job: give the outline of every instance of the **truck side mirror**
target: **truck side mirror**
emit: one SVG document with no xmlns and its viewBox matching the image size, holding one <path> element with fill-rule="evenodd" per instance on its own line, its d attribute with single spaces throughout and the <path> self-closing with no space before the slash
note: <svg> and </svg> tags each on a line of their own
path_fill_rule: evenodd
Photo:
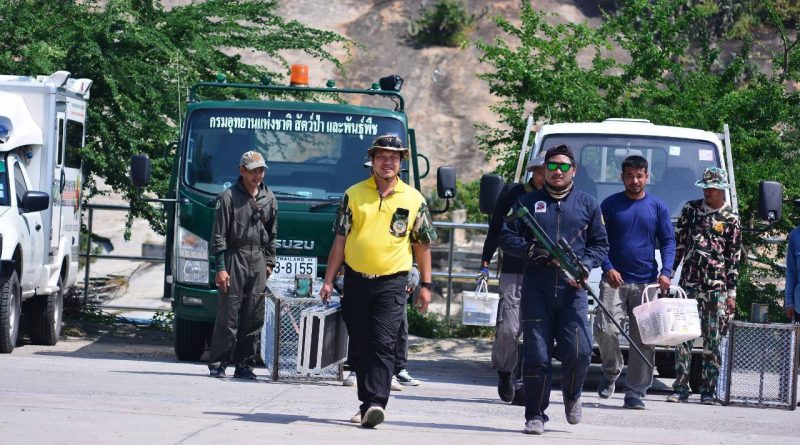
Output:
<svg viewBox="0 0 800 445">
<path fill-rule="evenodd" d="M 457 193 L 456 184 L 456 173 L 454 168 L 449 166 L 445 166 L 437 168 L 437 192 L 439 197 L 446 200 L 445 207 L 438 210 L 434 209 L 430 209 L 430 214 L 441 214 L 447 212 L 450 206 L 450 199 L 455 198 Z"/>
<path fill-rule="evenodd" d="M 496 174 L 486 174 L 481 177 L 480 183 L 479 200 L 479 206 L 480 212 L 491 215 L 496 205 L 504 185 L 502 177 Z"/>
<path fill-rule="evenodd" d="M 771 224 L 780 221 L 782 217 L 782 199 L 783 189 L 781 183 L 772 181 L 760 181 L 759 185 L 758 206 L 758 212 L 759 218 L 768 222 Z"/>
<path fill-rule="evenodd" d="M 456 173 L 454 168 L 449 166 L 442 167 L 439 167 L 437 171 L 437 190 L 439 198 L 446 199 L 455 198 L 457 193 L 456 184 Z"/>
<path fill-rule="evenodd" d="M 150 173 L 150 163 L 147 155 L 133 155 L 131 159 L 131 179 L 134 186 L 139 187 L 144 187 L 149 183 Z"/>
<path fill-rule="evenodd" d="M 50 204 L 50 197 L 48 193 L 39 191 L 27 191 L 23 196 L 22 205 L 24 213 L 28 213 L 42 211 L 48 208 Z"/>
</svg>

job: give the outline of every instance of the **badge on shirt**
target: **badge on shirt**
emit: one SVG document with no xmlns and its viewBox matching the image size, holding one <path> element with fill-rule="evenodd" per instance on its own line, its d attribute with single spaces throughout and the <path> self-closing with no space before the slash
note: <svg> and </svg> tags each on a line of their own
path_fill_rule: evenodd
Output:
<svg viewBox="0 0 800 445">
<path fill-rule="evenodd" d="M 724 223 L 721 221 L 716 221 L 715 223 L 714 221 L 713 227 L 714 231 L 718 234 L 722 234 L 724 229 Z"/>
<path fill-rule="evenodd" d="M 534 208 L 535 213 L 545 213 L 546 211 L 546 203 L 543 201 L 539 201 L 535 203 Z"/>
<path fill-rule="evenodd" d="M 390 232 L 393 236 L 397 237 L 401 237 L 405 236 L 408 229 L 409 214 L 410 214 L 409 210 L 401 208 L 399 208 L 393 213 L 390 225 Z"/>
</svg>

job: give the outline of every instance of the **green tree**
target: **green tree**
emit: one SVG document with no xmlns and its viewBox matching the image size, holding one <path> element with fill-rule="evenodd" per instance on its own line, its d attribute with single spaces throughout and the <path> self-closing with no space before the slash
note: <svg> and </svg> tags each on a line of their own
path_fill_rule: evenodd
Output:
<svg viewBox="0 0 800 445">
<path fill-rule="evenodd" d="M 742 220 L 748 223 L 754 216 L 757 187 L 760 179 L 776 180 L 784 183 L 788 197 L 800 197 L 800 181 L 796 174 L 800 120 L 799 94 L 787 86 L 800 80 L 800 51 L 797 34 L 786 26 L 796 26 L 785 10 L 775 9 L 786 3 L 769 0 L 760 5 L 759 13 L 781 38 L 781 47 L 774 50 L 772 70 L 766 74 L 753 65 L 751 55 L 752 40 L 729 41 L 727 35 L 701 31 L 710 24 L 728 21 L 716 15 L 730 12 L 705 1 L 665 0 L 619 0 L 619 9 L 596 29 L 584 24 L 550 24 L 545 13 L 535 10 L 528 1 L 521 1 L 521 23 L 517 25 L 502 17 L 495 20 L 504 35 L 491 42 L 477 42 L 483 61 L 491 66 L 491 71 L 481 76 L 500 100 L 493 108 L 502 127 L 479 127 L 479 145 L 490 156 L 500 160 L 499 172 L 509 178 L 513 173 L 528 113 L 538 122 L 598 121 L 610 117 L 644 118 L 658 124 L 690 127 L 721 132 L 725 123 L 730 125 Z M 797 209 L 788 206 L 776 231 L 786 233 L 799 215 Z M 769 253 L 770 248 L 759 246 L 758 239 L 749 237 L 750 253 Z M 738 48 L 737 53 L 723 59 L 720 50 L 722 46 Z M 621 49 L 629 57 L 616 59 L 611 56 L 613 49 Z M 592 55 L 588 62 L 579 62 L 579 55 Z"/>
<path fill-rule="evenodd" d="M 0 74 L 39 75 L 67 69 L 75 76 L 93 79 L 89 117 L 88 144 L 82 154 L 89 180 L 86 185 L 90 196 L 98 193 L 93 177 L 100 177 L 132 204 L 131 216 L 145 216 L 157 231 L 163 232 L 163 215 L 159 209 L 144 202 L 142 190 L 133 189 L 127 174 L 131 154 L 148 154 L 152 161 L 152 182 L 146 191 L 163 197 L 167 189 L 171 166 L 164 156 L 170 142 L 177 141 L 186 88 L 199 81 L 212 80 L 217 72 L 223 72 L 234 82 L 257 82 L 264 74 L 280 79 L 288 73 L 288 63 L 282 54 L 287 50 L 297 50 L 340 67 L 340 62 L 327 51 L 331 44 L 349 44 L 348 40 L 336 33 L 318 30 L 279 17 L 276 12 L 278 2 L 274 0 L 209 0 L 166 10 L 158 0 L 110 0 L 102 4 L 96 0 L 6 0 L 0 3 Z M 241 54 L 259 52 L 283 67 L 283 72 L 246 62 Z"/>
</svg>

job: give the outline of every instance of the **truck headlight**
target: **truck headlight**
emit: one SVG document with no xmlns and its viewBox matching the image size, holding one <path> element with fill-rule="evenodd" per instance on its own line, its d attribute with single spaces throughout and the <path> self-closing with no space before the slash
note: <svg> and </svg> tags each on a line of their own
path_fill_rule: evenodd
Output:
<svg viewBox="0 0 800 445">
<path fill-rule="evenodd" d="M 178 226 L 177 242 L 177 281 L 186 283 L 205 284 L 209 284 L 208 242 L 185 228 Z"/>
</svg>

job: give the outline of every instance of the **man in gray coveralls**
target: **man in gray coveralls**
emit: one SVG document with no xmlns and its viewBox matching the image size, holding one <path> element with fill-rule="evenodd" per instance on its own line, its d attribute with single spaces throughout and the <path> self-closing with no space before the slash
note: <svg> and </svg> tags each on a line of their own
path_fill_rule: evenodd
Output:
<svg viewBox="0 0 800 445">
<path fill-rule="evenodd" d="M 247 151 L 240 159 L 240 176 L 237 183 L 220 194 L 217 200 L 213 229 L 211 250 L 215 258 L 216 270 L 215 282 L 219 291 L 217 315 L 212 338 L 209 364 L 210 376 L 221 378 L 225 376 L 225 369 L 231 361 L 235 364 L 234 378 L 255 380 L 257 376 L 253 372 L 259 347 L 261 329 L 264 322 L 264 293 L 267 280 L 275 264 L 275 251 L 277 203 L 273 194 L 263 183 L 266 167 L 263 156 L 255 151 Z"/>
</svg>

